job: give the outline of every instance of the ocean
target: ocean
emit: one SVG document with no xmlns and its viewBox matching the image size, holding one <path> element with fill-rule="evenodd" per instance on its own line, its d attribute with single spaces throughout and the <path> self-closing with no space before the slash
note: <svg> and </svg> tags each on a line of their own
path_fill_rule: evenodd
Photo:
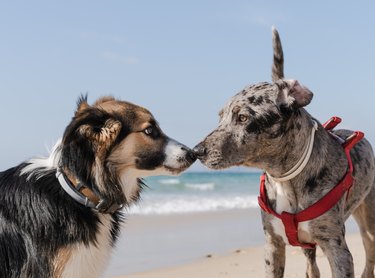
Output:
<svg viewBox="0 0 375 278">
<path fill-rule="evenodd" d="M 162 215 L 165 214 L 188 213 L 206 212 L 233 209 L 255 208 L 258 206 L 257 199 L 259 192 L 259 180 L 260 172 L 233 172 L 218 171 L 214 172 L 188 172 L 178 176 L 164 176 L 150 177 L 144 180 L 147 187 L 141 195 L 141 201 L 131 207 L 127 213 L 132 214 L 149 215 L 154 214 Z"/>
</svg>

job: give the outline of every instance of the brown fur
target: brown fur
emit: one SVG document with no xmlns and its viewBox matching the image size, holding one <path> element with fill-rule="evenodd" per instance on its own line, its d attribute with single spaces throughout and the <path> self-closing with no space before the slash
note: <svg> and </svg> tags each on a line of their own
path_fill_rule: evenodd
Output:
<svg viewBox="0 0 375 278">
<path fill-rule="evenodd" d="M 64 268 L 67 263 L 69 260 L 73 252 L 72 248 L 64 247 L 62 247 L 57 253 L 53 261 L 54 270 L 53 271 L 53 278 L 61 278 L 63 273 Z"/>
</svg>

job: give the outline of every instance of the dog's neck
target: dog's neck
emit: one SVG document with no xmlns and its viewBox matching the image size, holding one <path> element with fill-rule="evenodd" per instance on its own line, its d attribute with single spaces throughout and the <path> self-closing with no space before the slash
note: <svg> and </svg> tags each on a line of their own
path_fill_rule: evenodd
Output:
<svg viewBox="0 0 375 278">
<path fill-rule="evenodd" d="M 291 212 L 308 206 L 326 193 L 324 190 L 330 190 L 329 186 L 323 188 L 319 186 L 322 179 L 328 179 L 333 187 L 342 178 L 347 169 L 347 161 L 341 145 L 324 129 L 322 125 L 318 124 L 318 128 L 315 134 L 315 140 L 311 155 L 305 168 L 294 178 L 283 182 L 278 182 L 268 175 L 267 181 L 267 189 L 270 199 L 278 198 L 277 190 L 282 187 L 285 190 L 288 201 L 291 206 Z M 280 151 L 278 156 L 274 158 L 273 162 L 267 170 L 272 176 L 278 177 L 295 165 L 303 152 L 306 143 L 311 133 L 312 124 L 311 123 L 311 118 L 307 113 L 303 119 L 304 129 L 299 132 L 293 131 L 285 136 L 290 139 L 287 143 L 279 147 Z M 305 198 L 307 192 L 311 198 Z M 334 168 L 329 166 L 335 164 Z"/>
<path fill-rule="evenodd" d="M 81 182 L 72 172 L 65 168 L 65 169 L 58 168 L 56 171 L 56 176 L 61 186 L 67 194 L 71 196 L 74 200 L 84 206 L 98 211 L 104 213 L 113 213 L 123 207 L 122 203 L 119 205 L 114 203 L 109 205 L 106 200 L 102 199 L 89 187 Z"/>
<path fill-rule="evenodd" d="M 301 173 L 308 163 L 311 156 L 313 147 L 314 145 L 315 133 L 318 128 L 318 124 L 315 120 L 311 120 L 313 121 L 313 127 L 312 127 L 310 136 L 307 140 L 305 144 L 303 152 L 301 155 L 299 160 L 287 171 L 281 175 L 277 177 L 273 176 L 269 173 L 266 174 L 272 179 L 277 182 L 283 182 L 288 181 L 294 178 Z"/>
<path fill-rule="evenodd" d="M 316 138 L 322 129 L 322 125 L 318 124 L 316 129 L 314 125 L 316 122 L 304 109 L 301 109 L 300 114 L 294 118 L 290 119 L 285 133 L 275 146 L 275 152 L 269 158 L 265 158 L 262 164 L 262 169 L 270 175 L 268 176 L 277 178 L 285 176 L 285 173 L 290 173 L 295 166 L 301 163 L 301 160 L 309 158 L 311 156 L 305 151 L 311 151 L 311 155 L 313 155 L 314 151 L 315 140 L 320 140 Z M 309 144 L 311 144 L 311 150 L 309 150 Z M 296 128 L 296 126 L 300 126 L 302 128 Z M 311 141 L 313 135 L 314 142 Z M 294 129 L 289 127 L 294 126 Z"/>
<path fill-rule="evenodd" d="M 66 191 L 68 191 L 70 187 L 73 191 L 71 191 L 67 192 L 69 195 L 73 194 L 71 195 L 78 194 L 75 192 L 79 192 L 85 198 L 87 203 L 91 203 L 94 208 L 100 201 L 100 200 L 91 189 L 81 183 L 71 172 L 66 169 L 57 169 L 56 173 L 56 177 L 58 178 L 60 184 L 63 188 Z"/>
<path fill-rule="evenodd" d="M 276 177 L 275 182 L 279 176 L 281 177 L 296 165 L 303 156 L 309 141 L 310 141 L 313 131 L 314 121 L 310 114 L 302 108 L 300 114 L 297 119 L 293 119 L 293 126 L 300 125 L 302 129 L 290 128 L 279 143 L 277 147 L 277 151 L 273 157 L 267 161 L 265 161 L 263 169 L 272 177 Z M 307 163 L 300 173 L 291 179 L 289 179 L 291 182 L 302 180 L 306 177 L 313 176 L 318 173 L 322 167 L 326 164 L 325 158 L 332 152 L 332 156 L 337 156 L 345 158 L 344 152 L 336 155 L 339 144 L 336 140 L 332 140 L 332 136 L 326 131 L 322 125 L 318 123 L 318 127 L 314 133 L 314 141 L 309 159 Z"/>
</svg>

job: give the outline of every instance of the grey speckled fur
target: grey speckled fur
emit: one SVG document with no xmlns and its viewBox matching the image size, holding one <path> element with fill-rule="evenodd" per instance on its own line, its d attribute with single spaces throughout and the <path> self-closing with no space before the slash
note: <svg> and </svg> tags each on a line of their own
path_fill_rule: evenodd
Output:
<svg viewBox="0 0 375 278">
<path fill-rule="evenodd" d="M 277 31 L 273 29 L 274 58 L 273 73 L 273 83 L 264 82 L 249 86 L 231 98 L 220 112 L 220 122 L 217 128 L 196 146 L 195 150 L 201 161 L 209 168 L 220 169 L 238 165 L 261 168 L 277 178 L 289 170 L 300 158 L 311 133 L 313 117 L 303 108 L 312 100 L 312 93 L 296 81 L 283 79 L 283 58 L 280 40 Z M 345 221 L 352 214 L 359 225 L 366 252 L 366 266 L 362 276 L 366 278 L 374 277 L 375 249 L 375 167 L 373 150 L 367 140 L 363 139 L 352 149 L 351 154 L 354 166 L 354 182 L 347 201 L 343 198 L 329 211 L 317 218 L 309 221 L 309 234 L 298 233 L 301 241 L 317 243 L 329 260 L 333 278 L 354 277 L 352 257 L 345 240 Z M 289 208 L 289 212 L 295 213 L 308 207 L 321 198 L 342 179 L 348 168 L 348 163 L 342 146 L 319 123 L 311 156 L 307 165 L 301 173 L 290 181 L 281 183 Z M 283 277 L 285 264 L 285 243 L 282 237 L 276 233 L 272 224 L 276 217 L 261 211 L 266 240 L 265 264 L 267 277 Z M 319 271 L 315 261 L 315 249 L 305 249 L 304 253 L 307 259 L 306 277 L 320 277 Z M 271 207 L 276 210 L 277 198 L 281 198 L 276 189 L 276 182 L 268 177 L 266 181 L 266 188 Z M 346 130 L 336 130 L 336 134 L 344 139 L 353 132 Z"/>
</svg>

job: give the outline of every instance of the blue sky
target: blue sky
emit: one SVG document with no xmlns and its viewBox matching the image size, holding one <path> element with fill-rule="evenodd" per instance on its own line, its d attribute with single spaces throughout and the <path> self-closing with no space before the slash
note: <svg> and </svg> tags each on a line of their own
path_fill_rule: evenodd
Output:
<svg viewBox="0 0 375 278">
<path fill-rule="evenodd" d="M 217 113 L 229 98 L 249 84 L 270 80 L 272 59 L 271 26 L 277 26 L 285 49 L 285 77 L 296 79 L 314 92 L 314 100 L 306 109 L 323 122 L 332 115 L 341 116 L 344 121 L 342 127 L 364 131 L 371 142 L 375 144 L 374 108 L 375 98 L 375 29 L 375 1 L 212 1 L 142 1 L 2 1 L 0 5 L 0 124 L 1 128 L 0 155 L 0 169 L 6 169 L 30 157 L 47 154 L 46 146 L 51 146 L 60 137 L 73 114 L 76 100 L 81 93 L 89 93 L 89 102 L 108 94 L 146 107 L 152 112 L 168 135 L 192 147 L 214 128 L 218 121 Z M 198 164 L 191 169 L 200 170 L 204 168 Z"/>
</svg>

